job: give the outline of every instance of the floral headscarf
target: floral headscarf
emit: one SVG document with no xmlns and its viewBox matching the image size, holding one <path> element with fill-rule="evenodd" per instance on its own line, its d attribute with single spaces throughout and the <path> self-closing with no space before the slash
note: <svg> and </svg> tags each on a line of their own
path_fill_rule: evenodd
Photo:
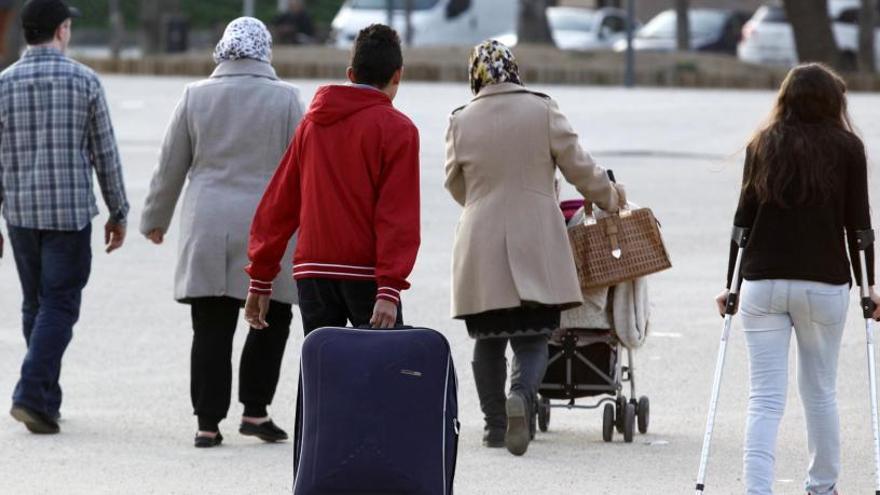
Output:
<svg viewBox="0 0 880 495">
<path fill-rule="evenodd" d="M 472 91 L 476 96 L 484 86 L 501 83 L 512 83 L 522 85 L 519 73 L 519 69 L 513 54 L 507 46 L 495 40 L 487 40 L 475 47 L 470 57 L 470 72 L 469 77 Z"/>
<path fill-rule="evenodd" d="M 214 52 L 214 59 L 216 63 L 233 60 L 244 59 L 251 59 L 266 62 L 271 62 L 272 54 L 272 37 L 264 23 L 257 19 L 250 17 L 241 17 L 232 21 L 225 30 L 222 38 L 217 45 Z"/>
</svg>

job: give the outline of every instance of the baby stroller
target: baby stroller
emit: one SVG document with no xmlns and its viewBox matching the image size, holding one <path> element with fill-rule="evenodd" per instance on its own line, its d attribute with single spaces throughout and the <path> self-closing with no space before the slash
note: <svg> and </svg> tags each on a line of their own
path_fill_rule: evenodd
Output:
<svg viewBox="0 0 880 495">
<path fill-rule="evenodd" d="M 647 332 L 647 285 L 643 279 L 613 287 L 584 293 L 585 305 L 563 313 L 560 329 L 552 336 L 549 346 L 549 364 L 539 391 L 540 397 L 537 408 L 538 426 L 542 433 L 549 429 L 552 408 L 577 409 L 597 409 L 603 406 L 603 440 L 608 442 L 612 441 L 614 429 L 623 435 L 625 443 L 632 442 L 636 428 L 644 435 L 649 430 L 650 402 L 647 396 L 636 397 L 635 370 L 632 349 L 642 344 Z M 593 214 L 585 208 L 583 199 L 561 202 L 561 208 L 570 227 L 589 220 Z M 615 323 L 620 323 L 621 318 L 615 318 L 615 310 L 626 306 L 628 300 L 633 307 L 638 300 L 642 301 L 641 314 L 623 323 L 628 327 L 637 327 L 638 335 L 618 333 Z M 578 404 L 577 399 L 591 398 L 591 402 Z M 629 399 L 624 392 L 624 384 L 629 384 Z M 624 367 L 624 353 L 627 361 Z"/>
</svg>

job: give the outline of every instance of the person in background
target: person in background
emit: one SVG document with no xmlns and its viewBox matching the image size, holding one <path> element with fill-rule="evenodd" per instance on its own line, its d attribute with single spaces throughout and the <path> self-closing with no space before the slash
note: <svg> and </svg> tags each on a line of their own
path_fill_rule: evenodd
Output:
<svg viewBox="0 0 880 495">
<path fill-rule="evenodd" d="M 209 79 L 187 86 L 167 129 L 160 159 L 151 184 L 141 222 L 141 232 L 155 244 L 163 244 L 183 185 L 189 179 L 183 206 L 174 298 L 191 306 L 193 333 L 191 361 L 191 398 L 198 425 L 195 447 L 212 447 L 222 443 L 219 424 L 230 408 L 233 338 L 250 284 L 242 268 L 246 264 L 247 242 L 251 218 L 264 191 L 294 133 L 304 111 L 298 88 L 279 80 L 271 64 L 271 36 L 262 22 L 246 16 L 230 22 L 213 55 L 218 66 Z M 287 440 L 287 434 L 273 423 L 267 411 L 276 390 L 296 296 L 294 282 L 287 277 L 278 277 L 266 314 L 267 327 L 249 330 L 241 358 L 239 380 L 239 399 L 244 407 L 239 433 L 271 442 Z M 280 249 L 291 252 L 288 238 Z"/>
<path fill-rule="evenodd" d="M 97 177 L 110 216 L 104 228 L 106 252 L 111 253 L 123 245 L 126 233 L 126 220 L 129 209 L 115 137 L 102 85 L 94 72 L 64 55 L 70 40 L 72 19 L 80 14 L 61 0 L 30 0 L 22 8 L 21 21 L 28 48 L 19 61 L 0 74 L 0 199 L 21 284 L 23 297 L 22 311 L 23 331 L 27 347 L 20 378 L 14 392 L 11 415 L 35 434 L 58 434 L 62 392 L 60 381 L 62 358 L 73 336 L 73 328 L 79 317 L 83 290 L 90 276 L 92 259 L 92 220 L 99 214 L 93 191 L 93 171 Z"/>
<path fill-rule="evenodd" d="M 839 421 L 836 394 L 838 359 L 850 296 L 850 263 L 857 283 L 862 283 L 856 232 L 871 228 L 866 154 L 863 143 L 854 132 L 848 115 L 845 82 L 828 68 L 818 64 L 807 64 L 792 69 L 782 84 L 768 124 L 756 133 L 747 147 L 740 198 L 733 225 L 752 230 L 743 255 L 740 310 L 749 356 L 750 388 L 744 456 L 744 481 L 748 495 L 773 494 L 776 439 L 787 396 L 789 347 L 793 328 L 797 343 L 798 385 L 805 412 L 810 461 L 804 489 L 811 495 L 836 494 L 840 465 Z M 738 246 L 732 242 L 726 289 L 716 299 L 719 312 L 723 315 L 734 274 Z M 880 304 L 880 299 L 874 290 L 874 248 L 865 253 L 871 299 Z M 880 306 L 873 317 L 880 318 Z"/>
<path fill-rule="evenodd" d="M 316 40 L 316 31 L 313 19 L 307 10 L 305 5 L 304 0 L 289 0 L 288 10 L 276 16 L 272 23 L 276 39 L 278 44 L 286 44 L 293 45 L 314 43 Z"/>
<path fill-rule="evenodd" d="M 488 447 L 505 447 L 515 455 L 524 455 L 535 430 L 532 421 L 539 386 L 547 367 L 549 335 L 559 327 L 561 310 L 582 304 L 582 296 L 565 224 L 557 202 L 555 178 L 557 170 L 588 199 L 607 211 L 616 211 L 625 201 L 622 187 L 612 185 L 606 174 L 579 145 L 578 136 L 552 99 L 524 88 L 513 53 L 498 41 L 487 41 L 475 47 L 470 58 L 470 82 L 474 100 L 452 114 L 446 138 L 446 187 L 457 202 L 464 207 L 453 247 L 452 315 L 465 321 L 469 333 L 475 340 L 473 370 L 485 423 L 483 444 Z M 510 393 L 505 399 L 507 373 L 506 350 L 508 342 L 514 351 Z"/>
<path fill-rule="evenodd" d="M 416 260 L 420 242 L 419 133 L 412 121 L 392 105 L 402 80 L 403 62 L 399 36 L 392 28 L 378 24 L 362 29 L 356 40 L 348 76 L 351 84 L 320 87 L 305 118 L 260 203 L 252 227 L 249 247 L 251 288 L 246 307 L 246 319 L 254 328 L 265 328 L 267 311 L 288 239 L 299 231 L 292 276 L 296 277 L 305 336 L 321 326 L 339 327 L 349 322 L 356 327 L 391 328 L 402 323 L 401 292 L 411 287 L 407 280 Z M 298 451 L 295 447 L 295 466 L 298 462 Z"/>
</svg>

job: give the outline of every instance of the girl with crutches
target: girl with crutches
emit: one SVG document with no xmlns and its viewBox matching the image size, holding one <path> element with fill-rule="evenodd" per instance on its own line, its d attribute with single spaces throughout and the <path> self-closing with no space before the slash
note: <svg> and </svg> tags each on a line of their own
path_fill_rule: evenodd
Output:
<svg viewBox="0 0 880 495">
<path fill-rule="evenodd" d="M 742 281 L 738 307 L 749 355 L 750 389 L 744 456 L 744 481 L 748 495 L 772 494 L 776 438 L 785 405 L 788 375 L 788 351 L 793 329 L 797 343 L 798 385 L 805 412 L 810 460 L 804 489 L 811 495 L 835 494 L 840 466 L 839 425 L 836 395 L 838 356 L 850 298 L 851 279 L 847 248 L 856 282 L 865 285 L 866 299 L 876 304 L 880 299 L 874 291 L 874 249 L 859 242 L 861 232 L 871 230 L 865 148 L 849 121 L 843 80 L 829 69 L 816 63 L 794 67 L 783 83 L 768 124 L 757 132 L 747 147 L 742 189 L 734 224 L 749 231 L 746 242 L 732 243 L 727 288 L 716 299 L 720 313 L 731 315 L 737 311 L 737 295 L 729 290 Z M 701 464 L 698 493 L 702 492 L 708 451 L 706 447 Z M 869 316 L 880 320 L 880 311 L 873 307 Z"/>
</svg>

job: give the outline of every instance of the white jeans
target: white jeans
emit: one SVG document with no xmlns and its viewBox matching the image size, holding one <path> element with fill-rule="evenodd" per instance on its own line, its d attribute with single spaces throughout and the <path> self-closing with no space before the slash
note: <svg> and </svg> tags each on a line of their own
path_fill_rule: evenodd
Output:
<svg viewBox="0 0 880 495">
<path fill-rule="evenodd" d="M 740 312 L 749 353 L 750 387 L 747 428 L 744 452 L 744 475 L 747 495 L 772 495 L 777 432 L 786 402 L 789 346 L 793 326 L 797 341 L 797 376 L 800 395 L 805 411 L 810 462 L 805 485 L 807 492 L 813 495 L 826 495 L 834 492 L 840 468 L 839 423 L 836 395 L 836 381 L 839 351 L 849 300 L 849 287 L 794 280 L 744 281 L 741 293 Z"/>
</svg>

